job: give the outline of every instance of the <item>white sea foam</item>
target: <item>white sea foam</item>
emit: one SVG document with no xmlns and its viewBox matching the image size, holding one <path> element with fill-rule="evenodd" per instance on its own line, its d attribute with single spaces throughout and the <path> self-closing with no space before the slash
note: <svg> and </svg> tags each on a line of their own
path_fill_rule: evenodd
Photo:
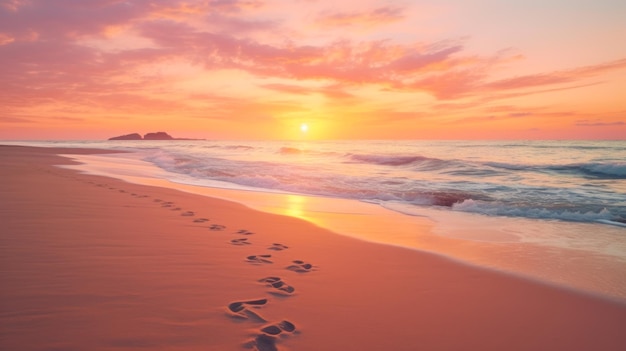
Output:
<svg viewBox="0 0 626 351">
<path fill-rule="evenodd" d="M 599 211 L 595 212 L 591 210 L 587 211 L 576 211 L 560 208 L 552 208 L 554 209 L 545 208 L 512 206 L 496 202 L 487 202 L 468 199 L 453 205 L 452 209 L 458 211 L 478 213 L 493 216 L 504 216 L 519 217 L 541 219 L 554 219 L 579 222 L 609 221 L 616 216 L 605 208 Z"/>
</svg>

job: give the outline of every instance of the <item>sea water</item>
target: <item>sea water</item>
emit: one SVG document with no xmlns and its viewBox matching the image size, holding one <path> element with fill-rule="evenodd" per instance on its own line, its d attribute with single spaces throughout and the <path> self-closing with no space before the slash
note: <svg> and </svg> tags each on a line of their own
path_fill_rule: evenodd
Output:
<svg viewBox="0 0 626 351">
<path fill-rule="evenodd" d="M 131 162 L 139 161 L 152 166 L 141 171 L 174 183 L 205 187 L 252 191 L 261 193 L 296 194 L 366 203 L 406 216 L 425 216 L 447 224 L 438 226 L 434 233 L 453 236 L 466 240 L 491 240 L 487 237 L 463 237 L 464 226 L 483 226 L 480 230 L 508 226 L 507 231 L 518 241 L 541 245 L 546 248 L 561 248 L 582 251 L 601 258 L 592 262 L 618 263 L 617 271 L 613 270 L 607 278 L 613 295 L 626 298 L 626 271 L 621 271 L 618 264 L 626 264 L 626 141 L 314 141 L 178 141 L 161 141 L 12 142 L 20 145 L 105 148 L 132 152 L 112 156 L 107 164 L 107 175 L 123 178 L 140 169 Z M 596 271 L 607 270 L 598 266 Z"/>
<path fill-rule="evenodd" d="M 526 142 L 354 141 L 286 142 L 164 141 L 110 142 L 74 142 L 34 143 L 55 146 L 83 146 L 132 151 L 145 160 L 168 172 L 169 180 L 197 185 L 216 186 L 262 191 L 275 191 L 352 199 L 370 202 L 411 214 L 427 207 L 488 215 L 596 223 L 626 227 L 626 141 L 532 141 Z"/>
</svg>

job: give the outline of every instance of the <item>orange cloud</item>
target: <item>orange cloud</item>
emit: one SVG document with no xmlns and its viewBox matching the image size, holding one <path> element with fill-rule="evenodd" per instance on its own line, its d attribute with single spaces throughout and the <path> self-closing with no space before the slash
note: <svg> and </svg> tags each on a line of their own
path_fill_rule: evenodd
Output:
<svg viewBox="0 0 626 351">
<path fill-rule="evenodd" d="M 328 97 L 335 99 L 345 99 L 352 98 L 355 96 L 345 91 L 345 88 L 341 85 L 329 85 L 324 87 L 310 88 L 296 85 L 284 84 L 265 84 L 260 86 L 263 88 L 285 93 L 300 95 L 307 95 L 317 93 L 322 94 Z"/>
<path fill-rule="evenodd" d="M 617 126 L 625 126 L 626 122 L 622 121 L 610 122 L 604 122 L 599 119 L 595 119 L 597 120 L 580 120 L 576 121 L 575 125 L 577 126 L 584 127 L 598 127 Z"/>
<path fill-rule="evenodd" d="M 101 0 L 85 1 L 13 0 L 2 2 L 0 10 L 0 104 L 3 124 L 28 124 L 51 117 L 81 118 L 90 115 L 163 120 L 170 116 L 232 123 L 231 130 L 256 121 L 274 123 L 282 118 L 330 118 L 339 115 L 362 121 L 351 125 L 400 125 L 412 121 L 427 122 L 433 131 L 437 124 L 450 126 L 450 122 L 477 123 L 537 121 L 546 117 L 567 117 L 571 126 L 623 129 L 621 121 L 606 117 L 613 111 L 624 109 L 611 100 L 589 107 L 590 112 L 568 115 L 556 108 L 537 108 L 546 104 L 535 95 L 562 92 L 575 96 L 575 89 L 594 89 L 609 81 L 616 92 L 624 85 L 611 78 L 626 68 L 626 58 L 571 68 L 505 77 L 512 64 L 522 64 L 519 53 L 497 48 L 491 54 L 475 50 L 464 32 L 457 39 L 427 40 L 407 27 L 404 33 L 358 31 L 362 28 L 379 29 L 384 24 L 405 22 L 409 25 L 416 8 L 373 5 L 371 10 L 339 11 L 323 10 L 333 4 L 321 1 L 284 5 L 271 1 L 241 0 L 137 0 L 121 1 Z M 314 19 L 318 27 L 302 26 L 290 17 L 309 23 L 312 19 L 291 9 L 306 6 L 310 13 L 321 14 Z M 598 87 L 596 97 L 607 94 Z M 330 36 L 341 31 L 341 37 Z M 396 30 L 400 25 L 384 29 Z"/>
<path fill-rule="evenodd" d="M 615 70 L 626 69 L 626 58 L 612 61 L 595 65 L 580 67 L 568 70 L 537 74 L 505 79 L 486 84 L 485 88 L 498 90 L 505 89 L 521 89 L 525 88 L 568 83 L 579 81 L 579 80 Z"/>
<path fill-rule="evenodd" d="M 373 27 L 399 21 L 405 18 L 405 11 L 402 7 L 380 7 L 369 11 L 361 12 L 343 12 L 323 13 L 317 17 L 316 24 L 323 27 L 345 27 L 354 26 Z"/>
</svg>

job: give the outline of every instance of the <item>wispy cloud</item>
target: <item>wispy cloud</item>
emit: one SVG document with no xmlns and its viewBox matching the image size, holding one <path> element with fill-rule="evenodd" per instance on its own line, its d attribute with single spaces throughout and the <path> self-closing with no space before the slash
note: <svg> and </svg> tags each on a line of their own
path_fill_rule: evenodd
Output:
<svg viewBox="0 0 626 351">
<path fill-rule="evenodd" d="M 315 22 L 318 25 L 324 27 L 374 27 L 390 23 L 399 21 L 405 18 L 405 9 L 400 7 L 394 7 L 387 6 L 383 7 L 379 7 L 368 11 L 338 12 L 325 12 L 319 15 Z"/>
<path fill-rule="evenodd" d="M 573 83 L 585 78 L 592 77 L 599 74 L 617 70 L 626 69 L 626 58 L 608 62 L 566 70 L 529 75 L 504 79 L 485 84 L 485 88 L 499 90 L 518 89 L 531 88 L 550 85 L 556 85 L 560 84 Z"/>
<path fill-rule="evenodd" d="M 579 120 L 575 122 L 575 125 L 581 127 L 597 127 L 618 126 L 622 126 L 626 125 L 626 122 L 622 121 L 608 122 L 604 122 L 600 120 L 592 120 L 594 121 L 586 120 Z"/>
<path fill-rule="evenodd" d="M 321 94 L 334 99 L 345 99 L 352 98 L 355 96 L 345 91 L 345 87 L 341 85 L 337 84 L 333 85 L 329 85 L 322 87 L 305 87 L 296 85 L 286 84 L 272 83 L 274 84 L 266 84 L 260 85 L 260 87 L 284 93 L 300 95 Z"/>
</svg>

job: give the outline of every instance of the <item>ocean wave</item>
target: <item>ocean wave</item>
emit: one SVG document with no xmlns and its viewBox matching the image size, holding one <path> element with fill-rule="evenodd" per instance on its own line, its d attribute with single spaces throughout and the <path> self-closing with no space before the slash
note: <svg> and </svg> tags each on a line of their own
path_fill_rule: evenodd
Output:
<svg viewBox="0 0 626 351">
<path fill-rule="evenodd" d="M 517 164 L 512 164 L 500 162 L 487 162 L 483 164 L 489 167 L 513 171 L 551 172 L 588 177 L 614 179 L 626 179 L 626 162 L 604 163 L 582 163 L 574 164 L 552 165 L 539 165 Z"/>
<path fill-rule="evenodd" d="M 348 154 L 348 158 L 353 161 L 363 163 L 379 165 L 396 166 L 403 166 L 417 163 L 421 163 L 426 161 L 443 162 L 443 160 L 421 156 L 401 156 L 381 155 L 353 154 Z"/>
<path fill-rule="evenodd" d="M 453 190 L 412 190 L 414 191 L 398 192 L 394 194 L 394 200 L 401 200 L 416 205 L 424 205 L 446 207 L 452 207 L 457 204 L 473 198 L 481 198 L 488 202 L 489 198 L 485 195 L 465 191 Z"/>
<path fill-rule="evenodd" d="M 610 178 L 621 179 L 626 179 L 626 162 L 620 162 L 616 163 L 596 163 L 584 164 L 579 167 L 586 172 L 594 175 L 609 176 Z"/>
<path fill-rule="evenodd" d="M 532 169 L 532 166 L 521 164 L 511 164 L 499 162 L 485 162 L 484 165 L 489 167 L 502 169 L 515 171 Z"/>
<path fill-rule="evenodd" d="M 221 148 L 229 150 L 250 150 L 254 149 L 254 147 L 246 145 L 224 145 L 226 146 L 222 146 Z"/>
<path fill-rule="evenodd" d="M 516 204 L 507 204 L 500 202 L 490 202 L 471 199 L 468 199 L 452 205 L 452 209 L 457 211 L 477 213 L 494 216 L 522 217 L 538 219 L 551 219 L 580 222 L 597 222 L 604 221 L 621 222 L 623 219 L 606 208 L 599 210 L 587 210 L 572 208 L 558 208 L 532 207 Z"/>
<path fill-rule="evenodd" d="M 367 145 L 358 147 L 345 144 L 324 144 L 320 147 L 312 144 L 257 144 L 244 142 L 224 144 L 212 149 L 184 148 L 142 149 L 144 159 L 171 173 L 179 181 L 205 185 L 215 181 L 230 183 L 235 188 L 252 188 L 259 191 L 282 192 L 344 198 L 377 203 L 398 202 L 410 207 L 437 207 L 459 211 L 481 213 L 487 215 L 597 222 L 601 220 L 622 223 L 626 218 L 626 204 L 620 191 L 622 182 L 607 182 L 603 179 L 626 179 L 626 164 L 615 155 L 599 155 L 595 161 L 566 164 L 526 164 L 500 158 L 482 161 L 475 160 L 470 152 L 463 149 L 464 154 L 430 154 L 426 151 L 398 150 L 397 154 L 389 153 L 387 147 L 367 153 Z"/>
<path fill-rule="evenodd" d="M 303 153 L 304 151 L 300 149 L 292 147 L 282 147 L 279 149 L 279 153 L 281 154 L 294 155 Z"/>
</svg>

